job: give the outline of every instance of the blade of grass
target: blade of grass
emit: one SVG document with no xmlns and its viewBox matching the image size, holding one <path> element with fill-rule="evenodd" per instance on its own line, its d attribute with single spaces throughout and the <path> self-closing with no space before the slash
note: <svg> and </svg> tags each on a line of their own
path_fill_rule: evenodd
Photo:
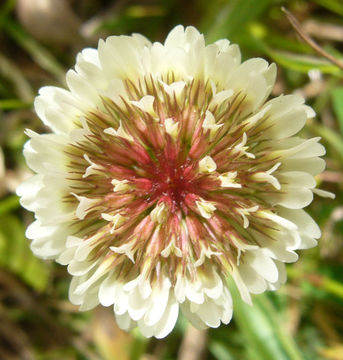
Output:
<svg viewBox="0 0 343 360">
<path fill-rule="evenodd" d="M 11 20 L 7 19 L 3 25 L 5 29 L 9 36 L 28 52 L 34 61 L 45 70 L 61 83 L 65 83 L 65 70 L 58 62 L 52 54 L 46 49 L 42 46 L 26 33 L 24 31 L 20 26 Z"/>
<path fill-rule="evenodd" d="M 331 94 L 332 98 L 333 108 L 337 118 L 340 128 L 341 133 L 343 136 L 343 87 L 337 87 L 333 89 L 332 88 Z"/>
<path fill-rule="evenodd" d="M 303 359 L 296 345 L 290 336 L 283 331 L 280 320 L 276 311 L 268 301 L 265 295 L 259 295 L 255 297 L 253 306 L 249 306 L 242 301 L 235 286 L 230 281 L 230 289 L 234 302 L 234 319 L 240 330 L 246 344 L 246 348 L 249 349 L 248 355 L 253 355 L 249 358 L 256 360 L 299 360 Z"/>
<path fill-rule="evenodd" d="M 16 93 L 21 100 L 25 102 L 32 102 L 34 97 L 34 93 L 29 83 L 19 68 L 9 59 L 4 56 L 5 55 L 0 54 L 0 74 L 11 82 L 13 83 Z"/>
<path fill-rule="evenodd" d="M 208 348 L 209 352 L 213 355 L 215 359 L 220 360 L 234 360 L 233 356 L 229 353 L 227 348 L 221 343 L 217 341 L 211 341 Z"/>
<path fill-rule="evenodd" d="M 321 276 L 321 284 L 323 289 L 332 294 L 343 299 L 343 285 L 339 282 L 337 281 L 324 276 Z"/>
<path fill-rule="evenodd" d="M 308 282 L 312 285 L 324 291 L 341 299 L 343 299 L 343 285 L 339 281 L 332 279 L 325 275 L 317 273 L 310 273 L 305 272 L 299 268 L 289 267 L 287 269 L 287 273 L 289 277 L 296 280 L 300 279 L 304 280 Z"/>
<path fill-rule="evenodd" d="M 301 360 L 302 356 L 293 338 L 288 334 L 284 331 L 281 325 L 280 317 L 277 311 L 272 303 L 266 294 L 262 294 L 258 296 L 257 295 L 255 300 L 255 304 L 258 305 L 265 315 L 271 322 L 276 332 L 276 336 L 277 336 L 282 346 L 287 353 L 290 359 Z"/>
<path fill-rule="evenodd" d="M 312 131 L 316 134 L 322 137 L 324 141 L 325 141 L 329 144 L 333 151 L 335 151 L 339 157 L 342 163 L 343 161 L 343 140 L 341 136 L 334 131 L 329 128 L 317 123 L 312 123 L 310 126 L 310 130 Z"/>
<path fill-rule="evenodd" d="M 24 109 L 32 107 L 32 102 L 24 102 L 20 100 L 16 99 L 7 99 L 3 100 L 0 100 L 0 110 L 11 110 Z"/>
</svg>

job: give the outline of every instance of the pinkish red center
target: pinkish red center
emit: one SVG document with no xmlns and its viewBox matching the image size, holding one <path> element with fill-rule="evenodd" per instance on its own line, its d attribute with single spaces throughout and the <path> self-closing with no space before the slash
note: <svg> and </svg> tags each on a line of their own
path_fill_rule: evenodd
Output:
<svg viewBox="0 0 343 360">
<path fill-rule="evenodd" d="M 196 175 L 192 165 L 188 165 L 186 164 L 180 165 L 175 161 L 163 161 L 154 168 L 151 174 L 152 186 L 151 193 L 153 198 L 159 199 L 164 201 L 171 205 L 171 209 L 174 213 L 178 209 L 185 209 L 185 200 L 187 195 L 191 195 L 197 192 L 197 186 Z"/>
</svg>

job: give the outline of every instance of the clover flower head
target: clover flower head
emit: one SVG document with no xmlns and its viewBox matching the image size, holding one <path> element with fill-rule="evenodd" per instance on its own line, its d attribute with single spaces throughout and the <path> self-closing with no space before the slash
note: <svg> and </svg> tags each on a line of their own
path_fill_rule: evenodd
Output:
<svg viewBox="0 0 343 360">
<path fill-rule="evenodd" d="M 227 283 L 227 278 L 232 278 L 245 302 L 251 303 L 251 294 L 277 289 L 286 280 L 285 263 L 297 261 L 296 250 L 315 246 L 320 235 L 320 229 L 303 208 L 311 203 L 314 193 L 325 196 L 332 194 L 317 189 L 314 176 L 324 170 L 324 148 L 317 137 L 307 140 L 294 136 L 315 113 L 298 95 L 281 96 L 267 101 L 275 81 L 276 67 L 259 57 L 242 62 L 238 46 L 224 39 L 206 46 L 203 36 L 193 27 L 176 26 L 169 34 L 164 43 L 152 43 L 141 35 L 113 36 L 99 42 L 98 49 L 84 49 L 77 57 L 75 69 L 67 72 L 67 90 L 56 87 L 43 87 L 35 101 L 36 113 L 53 132 L 41 135 L 28 130 L 29 139 L 24 150 L 27 163 L 36 174 L 18 188 L 22 206 L 35 213 L 36 219 L 26 231 L 34 254 L 67 265 L 72 278 L 69 295 L 72 303 L 79 305 L 81 310 L 88 310 L 100 304 L 113 307 L 115 316 L 120 327 L 127 330 L 137 326 L 144 336 L 164 337 L 173 329 L 180 310 L 197 328 L 215 327 L 231 322 L 232 302 Z"/>
</svg>

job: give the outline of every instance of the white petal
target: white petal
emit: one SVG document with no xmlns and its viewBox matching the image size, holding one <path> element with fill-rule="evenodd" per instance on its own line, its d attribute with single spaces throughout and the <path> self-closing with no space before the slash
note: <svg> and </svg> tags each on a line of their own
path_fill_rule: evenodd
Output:
<svg viewBox="0 0 343 360">
<path fill-rule="evenodd" d="M 322 197 L 333 199 L 335 199 L 335 194 L 331 192 L 320 189 L 313 189 L 313 192 L 318 195 Z"/>
<path fill-rule="evenodd" d="M 314 176 L 322 172 L 325 168 L 325 160 L 322 159 L 318 157 L 312 157 L 314 158 L 298 159 L 292 159 L 287 158 L 283 159 L 282 164 L 282 171 L 303 171 L 308 173 Z"/>
<path fill-rule="evenodd" d="M 141 295 L 143 299 L 147 299 L 151 294 L 152 292 L 151 283 L 150 285 L 150 280 L 147 280 L 143 277 L 141 281 L 140 280 L 138 287 L 139 285 L 139 290 Z"/>
<path fill-rule="evenodd" d="M 167 133 L 175 140 L 177 139 L 179 132 L 179 123 L 175 121 L 171 118 L 166 118 L 165 121 L 164 125 Z"/>
<path fill-rule="evenodd" d="M 298 226 L 300 232 L 303 232 L 313 236 L 313 237 L 318 238 L 322 235 L 320 229 L 314 220 L 303 210 L 292 210 L 292 211 L 285 209 L 280 209 L 279 213 L 280 212 L 282 212 L 283 216 L 284 216 L 289 219 L 293 222 Z"/>
<path fill-rule="evenodd" d="M 176 323 L 177 318 L 178 318 L 179 309 L 179 305 L 172 296 L 171 298 L 170 296 L 166 310 L 161 319 L 159 323 L 156 324 L 156 328 L 154 336 L 158 339 L 160 339 L 166 337 L 173 329 Z"/>
<path fill-rule="evenodd" d="M 229 90 L 225 90 L 218 92 L 220 93 L 216 93 L 211 101 L 211 106 L 215 106 L 222 103 L 231 97 L 234 93 L 235 92 L 231 89 L 227 89 Z"/>
<path fill-rule="evenodd" d="M 97 292 L 98 292 L 98 288 L 96 287 L 94 288 L 93 288 L 84 295 L 83 303 L 80 305 L 79 310 L 82 311 L 87 311 L 91 310 L 97 306 L 99 304 Z"/>
<path fill-rule="evenodd" d="M 128 133 L 125 130 L 122 125 L 122 123 L 120 120 L 120 124 L 117 130 L 116 130 L 112 127 L 104 129 L 104 133 L 117 137 L 117 136 L 120 137 L 124 138 L 129 141 L 134 141 L 133 137 Z"/>
<path fill-rule="evenodd" d="M 73 70 L 69 70 L 66 75 L 66 81 L 70 89 L 74 96 L 94 107 L 95 107 L 100 99 L 96 90 L 85 78 Z"/>
<path fill-rule="evenodd" d="M 292 222 L 282 217 L 275 214 L 270 211 L 262 211 L 260 210 L 256 212 L 256 214 L 262 217 L 270 220 L 290 230 L 295 230 L 297 229 L 297 225 L 296 225 Z"/>
<path fill-rule="evenodd" d="M 205 298 L 204 295 L 201 281 L 198 279 L 194 280 L 190 280 L 186 279 L 185 294 L 186 296 L 192 303 L 199 304 L 203 303 Z"/>
<path fill-rule="evenodd" d="M 167 208 L 165 204 L 166 203 L 160 203 L 152 210 L 150 214 L 151 220 L 157 223 L 161 223 L 160 224 L 167 220 L 168 209 Z"/>
<path fill-rule="evenodd" d="M 213 214 L 216 209 L 216 207 L 211 203 L 202 199 L 200 201 L 196 201 L 196 204 L 199 211 L 202 217 L 209 219 L 213 216 Z"/>
<path fill-rule="evenodd" d="M 179 274 L 177 277 L 176 283 L 174 287 L 174 293 L 175 297 L 179 303 L 183 303 L 185 300 L 185 293 L 186 289 L 185 278 L 184 276 Z"/>
<path fill-rule="evenodd" d="M 300 245 L 299 244 L 299 249 L 307 249 L 315 247 L 318 243 L 316 239 L 312 237 L 307 234 L 301 234 L 301 239 L 302 241 Z"/>
<path fill-rule="evenodd" d="M 123 314 L 118 315 L 120 314 L 115 313 L 116 321 L 120 329 L 127 331 L 128 331 L 135 327 L 136 326 L 136 322 L 132 320 L 127 312 Z"/>
<path fill-rule="evenodd" d="M 286 138 L 295 134 L 302 129 L 308 117 L 307 114 L 306 107 L 303 106 L 304 100 L 302 97 L 294 95 L 288 95 L 284 96 L 282 95 L 266 103 L 266 107 L 272 105 L 268 112 L 268 119 L 262 125 L 267 129 L 259 134 L 260 139 L 279 139 Z"/>
<path fill-rule="evenodd" d="M 75 255 L 75 247 L 71 248 L 69 248 L 61 252 L 61 254 L 56 258 L 56 262 L 62 265 L 68 265 L 73 259 Z"/>
<path fill-rule="evenodd" d="M 101 171 L 101 167 L 91 161 L 87 154 L 84 154 L 84 159 L 91 165 L 87 167 L 85 172 L 82 177 L 85 178 L 91 175 L 96 174 L 97 174 L 100 169 Z"/>
<path fill-rule="evenodd" d="M 73 259 L 68 266 L 68 272 L 72 275 L 76 276 L 80 276 L 85 274 L 89 272 L 90 270 L 96 266 L 98 262 L 97 260 L 93 261 L 84 261 L 80 262 L 74 259 Z"/>
<path fill-rule="evenodd" d="M 101 284 L 99 288 L 99 302 L 104 306 L 109 306 L 113 304 L 114 304 L 115 298 L 115 294 L 118 287 L 118 280 L 116 280 L 115 276 L 111 275 L 109 275 Z"/>
<path fill-rule="evenodd" d="M 73 236 L 72 237 L 71 235 L 67 237 L 66 243 L 66 247 L 69 248 L 70 248 L 81 245 L 83 243 L 83 239 L 79 237 Z"/>
<path fill-rule="evenodd" d="M 92 236 L 94 237 L 89 238 L 86 240 L 82 241 L 82 242 L 77 248 L 75 252 L 75 259 L 77 259 L 79 261 L 83 261 L 87 258 L 89 254 L 97 244 L 97 236 Z"/>
<path fill-rule="evenodd" d="M 235 267 L 233 266 L 231 273 L 231 275 L 235 283 L 243 301 L 250 305 L 252 305 L 252 302 L 250 294 L 246 285 L 241 277 L 239 270 Z"/>
<path fill-rule="evenodd" d="M 171 286 L 170 280 L 166 277 L 165 277 L 162 282 L 161 286 L 155 286 L 150 298 L 150 303 L 149 307 L 146 312 L 144 319 L 144 321 L 148 326 L 152 326 L 156 324 L 161 318 L 164 314 L 166 307 L 168 303 L 169 295 L 169 290 Z"/>
<path fill-rule="evenodd" d="M 217 167 L 216 164 L 213 159 L 209 156 L 205 156 L 204 158 L 199 161 L 199 169 L 201 173 L 211 173 L 215 171 Z"/>
<path fill-rule="evenodd" d="M 72 304 L 77 305 L 81 305 L 83 301 L 84 296 L 79 294 L 77 294 L 76 295 L 75 290 L 79 285 L 79 284 L 86 280 L 86 276 L 82 276 L 80 277 L 72 277 L 71 283 L 70 283 L 68 295 L 70 300 Z"/>
<path fill-rule="evenodd" d="M 225 188 L 240 188 L 243 186 L 240 184 L 236 183 L 237 172 L 235 171 L 233 172 L 228 172 L 223 174 L 219 176 L 219 180 L 221 181 L 221 186 Z"/>
<path fill-rule="evenodd" d="M 80 196 L 74 193 L 70 193 L 74 196 L 79 200 L 79 203 L 76 209 L 75 214 L 78 219 L 83 220 L 89 212 L 93 210 L 93 206 L 98 202 L 98 199 L 92 199 L 82 196 Z"/>
<path fill-rule="evenodd" d="M 25 233 L 26 237 L 33 240 L 30 246 L 35 255 L 42 258 L 57 258 L 65 248 L 65 244 L 67 236 L 67 229 L 68 223 L 64 226 L 55 226 L 51 225 L 47 226 L 42 225 L 40 221 L 36 219 L 27 229 Z"/>
<path fill-rule="evenodd" d="M 122 284 L 118 284 L 118 287 L 116 293 L 113 295 L 115 296 L 114 311 L 116 315 L 122 315 L 126 313 L 128 309 L 129 294 L 123 290 L 123 288 Z"/>
<path fill-rule="evenodd" d="M 266 281 L 253 269 L 251 268 L 250 264 L 247 263 L 240 266 L 239 269 L 242 279 L 246 285 L 249 291 L 250 292 L 254 294 L 259 294 L 263 292 L 267 289 Z"/>
<path fill-rule="evenodd" d="M 78 285 L 74 292 L 75 292 L 75 294 L 81 295 L 85 293 L 88 289 L 92 287 L 93 284 L 109 271 L 109 266 L 108 268 L 109 262 L 113 261 L 109 258 L 100 262 L 100 258 L 99 260 L 100 264 L 90 276 L 87 280 L 82 283 Z"/>
<path fill-rule="evenodd" d="M 188 301 L 183 302 L 180 307 L 182 312 L 184 315 L 190 322 L 193 326 L 200 330 L 203 330 L 207 328 L 206 324 L 202 321 L 196 313 L 191 312 L 190 307 L 190 302 Z"/>
<path fill-rule="evenodd" d="M 148 113 L 152 115 L 152 116 L 156 116 L 153 106 L 155 100 L 154 96 L 148 95 L 146 95 L 138 101 L 131 101 L 131 103 L 143 111 Z"/>
<path fill-rule="evenodd" d="M 292 209 L 300 209 L 305 207 L 311 203 L 313 199 L 313 194 L 312 190 L 305 187 L 284 185 L 282 188 L 283 193 L 270 194 L 266 194 L 265 199 L 269 201 L 273 205 L 277 204 Z"/>
<path fill-rule="evenodd" d="M 45 125 L 49 126 L 54 132 L 68 134 L 77 125 L 71 120 L 77 118 L 80 114 L 80 109 L 83 107 L 71 92 L 57 87 L 48 86 L 40 89 L 39 93 L 34 102 L 35 111 L 38 115 Z"/>
<path fill-rule="evenodd" d="M 277 268 L 273 260 L 265 253 L 264 249 L 259 249 L 257 250 L 247 251 L 244 256 L 244 261 L 261 276 L 265 279 L 270 282 L 276 282 L 278 278 L 278 273 Z"/>
<path fill-rule="evenodd" d="M 279 172 L 277 176 L 280 182 L 284 184 L 286 184 L 290 186 L 297 186 L 309 188 L 313 189 L 316 185 L 316 182 L 312 175 L 302 171 L 290 171 L 286 172 Z"/>
<path fill-rule="evenodd" d="M 109 249 L 115 253 L 121 254 L 125 254 L 133 263 L 135 263 L 134 254 L 132 250 L 132 244 L 130 243 L 124 243 L 124 244 L 118 247 L 110 246 Z"/>
<path fill-rule="evenodd" d="M 41 190 L 44 185 L 43 182 L 43 175 L 39 174 L 33 176 L 22 183 L 19 186 L 16 190 L 17 195 L 21 197 L 20 202 L 22 206 L 29 210 L 34 209 L 35 204 L 34 204 L 39 191 Z"/>
<path fill-rule="evenodd" d="M 279 274 L 279 278 L 277 282 L 273 283 L 269 283 L 266 285 L 268 285 L 267 289 L 273 291 L 278 290 L 280 287 L 282 283 L 283 285 L 286 281 L 287 277 L 287 275 L 284 262 L 276 261 L 275 263 L 278 269 Z"/>
<path fill-rule="evenodd" d="M 199 317 L 206 325 L 210 327 L 215 328 L 219 327 L 220 323 L 221 311 L 220 307 L 216 305 L 213 301 L 209 300 L 211 301 L 206 301 L 202 304 L 201 304 L 196 312 L 196 313 Z"/>
<path fill-rule="evenodd" d="M 207 276 L 201 281 L 203 282 L 204 292 L 209 298 L 216 299 L 220 297 L 222 293 L 223 289 L 223 283 L 220 277 L 217 272 L 214 269 L 211 276 Z"/>
<path fill-rule="evenodd" d="M 222 309 L 221 318 L 222 323 L 227 324 L 231 321 L 233 312 L 233 305 L 231 295 L 226 285 L 223 288 L 223 293 L 221 297 L 219 299 L 215 300 L 216 303 L 221 305 Z"/>
<path fill-rule="evenodd" d="M 144 50 L 146 42 L 137 41 L 138 37 L 120 36 L 108 36 L 106 41 L 100 40 L 98 46 L 98 53 L 101 66 L 109 78 L 128 79 L 137 80 L 141 76 L 145 74 L 144 63 L 142 62 L 143 54 L 145 54 Z"/>
<path fill-rule="evenodd" d="M 143 299 L 139 290 L 139 286 L 136 286 L 130 293 L 129 295 L 128 312 L 131 318 L 136 321 L 140 320 L 144 315 L 146 311 L 148 306 L 148 302 Z"/>
<path fill-rule="evenodd" d="M 174 96 L 178 99 L 179 97 L 186 85 L 187 84 L 183 81 L 174 82 L 168 85 L 162 81 L 159 82 L 162 84 L 163 88 L 169 96 L 173 98 Z"/>
</svg>

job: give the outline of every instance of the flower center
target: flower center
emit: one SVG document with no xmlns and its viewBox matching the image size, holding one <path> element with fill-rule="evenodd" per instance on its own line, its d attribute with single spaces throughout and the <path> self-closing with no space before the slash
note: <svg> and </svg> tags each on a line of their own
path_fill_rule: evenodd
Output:
<svg viewBox="0 0 343 360">
<path fill-rule="evenodd" d="M 183 272 L 204 266 L 210 257 L 223 272 L 230 272 L 232 259 L 248 246 L 255 246 L 256 241 L 253 235 L 247 239 L 240 235 L 239 230 L 250 228 L 257 232 L 269 225 L 262 218 L 266 208 L 264 202 L 259 200 L 258 191 L 281 186 L 272 174 L 279 165 L 275 159 L 266 159 L 249 152 L 255 134 L 250 129 L 238 124 L 240 97 L 230 98 L 231 92 L 213 89 L 208 84 L 199 82 L 182 83 L 182 90 L 169 92 L 171 86 L 158 82 L 151 83 L 147 80 L 145 92 L 140 87 L 132 89 L 133 84 L 127 84 L 128 98 L 121 105 L 104 98 L 104 105 L 80 120 L 80 127 L 73 135 L 76 139 L 67 152 L 74 157 L 70 162 L 72 180 L 76 181 L 66 203 L 78 202 L 75 213 L 78 220 L 87 220 L 94 230 L 92 236 L 87 239 L 93 246 L 92 255 L 98 257 L 105 254 L 116 263 L 122 263 L 123 269 L 119 271 L 118 276 L 130 273 L 137 267 L 143 268 L 147 278 L 158 278 L 161 267 L 172 268 L 181 256 Z M 227 258 L 220 257 L 224 250 Z M 175 284 L 176 278 L 171 276 Z"/>
<path fill-rule="evenodd" d="M 172 161 L 164 159 L 154 169 L 152 173 L 152 197 L 162 199 L 171 205 L 171 211 L 175 212 L 179 209 L 185 209 L 185 204 L 184 202 L 187 195 L 196 192 L 196 183 L 194 183 L 195 173 L 192 166 L 185 163 L 181 165 L 176 161 Z"/>
</svg>

